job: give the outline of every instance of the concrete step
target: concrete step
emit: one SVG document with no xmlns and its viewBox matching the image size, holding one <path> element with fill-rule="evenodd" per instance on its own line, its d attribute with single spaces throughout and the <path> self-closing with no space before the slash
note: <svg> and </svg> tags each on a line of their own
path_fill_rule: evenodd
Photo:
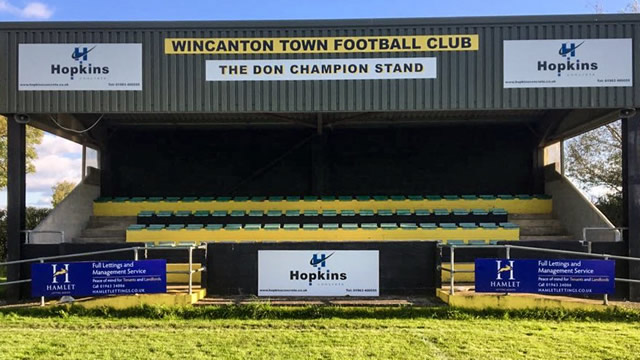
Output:
<svg viewBox="0 0 640 360">
<path fill-rule="evenodd" d="M 91 216 L 89 220 L 88 227 L 96 227 L 112 225 L 121 224 L 126 224 L 127 226 L 131 224 L 135 224 L 138 218 L 131 216 Z"/>
<path fill-rule="evenodd" d="M 536 220 L 553 219 L 553 217 L 551 213 L 545 213 L 541 214 L 510 214 L 508 215 L 508 219 L 509 221 L 522 220 Z"/>
<path fill-rule="evenodd" d="M 91 237 L 79 236 L 81 237 L 77 237 L 73 238 L 72 242 L 75 243 L 122 243 L 126 242 L 125 236 L 121 237 L 114 236 L 96 237 Z"/>
<path fill-rule="evenodd" d="M 525 240 L 529 241 L 530 240 L 551 241 L 571 241 L 576 240 L 573 236 L 569 235 L 521 235 L 519 240 Z"/>
<path fill-rule="evenodd" d="M 544 226 L 553 227 L 558 227 L 558 226 L 562 228 L 562 224 L 559 220 L 555 219 L 514 219 L 509 221 L 514 223 L 521 227 L 546 227 Z"/>
<path fill-rule="evenodd" d="M 555 227 L 520 227 L 520 235 L 558 235 L 567 235 L 567 232 L 560 226 Z"/>
<path fill-rule="evenodd" d="M 126 237 L 126 228 L 111 228 L 101 227 L 99 228 L 88 228 L 82 231 L 82 237 Z"/>
</svg>

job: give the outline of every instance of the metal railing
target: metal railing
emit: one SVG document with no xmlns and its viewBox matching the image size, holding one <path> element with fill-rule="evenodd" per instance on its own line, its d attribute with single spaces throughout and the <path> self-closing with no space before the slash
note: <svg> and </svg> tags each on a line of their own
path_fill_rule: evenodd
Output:
<svg viewBox="0 0 640 360">
<path fill-rule="evenodd" d="M 22 230 L 21 233 L 25 233 L 26 235 L 25 240 L 25 244 L 31 244 L 31 235 L 34 234 L 59 234 L 60 236 L 61 243 L 65 243 L 64 231 L 48 230 L 37 231 L 35 230 Z"/>
<path fill-rule="evenodd" d="M 43 263 L 46 261 L 90 256 L 97 255 L 117 253 L 132 252 L 135 261 L 139 260 L 139 251 L 144 250 L 144 258 L 147 259 L 149 250 L 180 250 L 188 252 L 188 259 L 189 263 L 188 270 L 182 271 L 166 271 L 167 274 L 188 274 L 188 292 L 191 296 L 193 288 L 193 275 L 196 273 L 206 271 L 206 264 L 194 269 L 193 264 L 193 251 L 199 249 L 204 249 L 206 259 L 206 245 L 192 245 L 186 246 L 182 245 L 166 246 L 148 246 L 146 243 L 144 247 L 139 246 L 89 252 L 50 256 L 4 262 L 0 262 L 0 266 L 6 266 L 15 265 L 38 262 Z M 6 286 L 31 282 L 32 278 L 19 280 L 0 282 L 0 286 Z M 45 297 L 41 296 L 41 306 L 45 306 Z M 98 261 L 107 261 L 105 260 L 95 260 Z"/>
<path fill-rule="evenodd" d="M 600 231 L 614 231 L 614 237 L 615 237 L 613 242 L 618 242 L 622 241 L 622 235 L 624 231 L 628 230 L 628 227 L 584 227 L 582 233 L 582 241 L 587 243 L 588 248 L 588 252 L 591 252 L 591 245 L 593 241 L 587 241 L 587 232 Z M 599 242 L 608 242 L 606 241 L 596 241 Z"/>
<path fill-rule="evenodd" d="M 511 259 L 511 249 L 560 254 L 599 258 L 606 260 L 640 261 L 640 257 L 634 257 L 606 254 L 596 254 L 589 252 L 583 252 L 566 250 L 543 248 L 507 244 L 501 245 L 456 245 L 438 244 L 439 248 L 449 247 L 450 251 L 449 269 L 441 265 L 439 269 L 450 273 L 450 288 L 449 292 L 452 296 L 455 291 L 455 273 L 474 273 L 476 270 L 455 270 L 455 248 L 468 249 L 505 249 L 505 259 Z M 636 283 L 640 283 L 639 279 L 619 278 L 614 278 L 616 282 Z M 608 305 L 608 295 L 604 293 L 603 300 L 604 305 Z"/>
</svg>

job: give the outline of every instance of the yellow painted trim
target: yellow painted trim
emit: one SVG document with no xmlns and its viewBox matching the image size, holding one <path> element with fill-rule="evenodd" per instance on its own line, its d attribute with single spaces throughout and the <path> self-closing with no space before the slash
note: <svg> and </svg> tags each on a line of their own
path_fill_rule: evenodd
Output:
<svg viewBox="0 0 640 360">
<path fill-rule="evenodd" d="M 483 199 L 469 200 L 464 199 L 452 200 L 422 200 L 414 201 L 410 200 L 362 201 L 353 200 L 349 201 L 325 201 L 321 200 L 313 201 L 299 201 L 291 202 L 287 201 L 237 202 L 233 201 L 223 202 L 212 201 L 208 202 L 201 202 L 197 201 L 191 202 L 150 202 L 146 201 L 138 202 L 114 202 L 94 203 L 94 216 L 136 216 L 142 211 L 189 211 L 206 210 L 211 211 L 222 210 L 226 211 L 239 210 L 249 211 L 254 210 L 264 211 L 273 210 L 316 210 L 320 211 L 325 210 L 374 210 L 387 209 L 391 210 L 404 209 L 414 210 L 419 209 L 446 209 L 450 211 L 454 209 L 488 209 L 501 208 L 512 214 L 552 213 L 552 201 L 548 199 L 521 199 L 513 199 L 509 200 L 497 199 L 487 200 Z"/>
<path fill-rule="evenodd" d="M 412 230 L 399 228 L 394 230 L 388 230 L 379 228 L 370 230 L 361 228 L 352 230 L 338 229 L 321 229 L 314 230 L 288 230 L 284 229 L 272 230 L 259 229 L 255 230 L 246 230 L 242 229 L 234 230 L 221 229 L 217 230 L 188 230 L 184 229 L 178 230 L 127 230 L 126 235 L 126 242 L 262 242 L 305 241 L 378 241 L 401 240 L 405 241 L 418 240 L 462 240 L 466 243 L 470 240 L 519 240 L 519 228 L 507 229 L 503 228 L 491 229 L 478 228 L 474 229 L 457 228 L 453 229 L 416 229 Z"/>
<path fill-rule="evenodd" d="M 167 274 L 167 284 L 188 284 L 189 279 L 188 274 Z M 170 264 L 168 262 L 167 267 L 167 271 L 188 271 L 189 267 L 189 263 L 182 263 L 178 264 L 174 263 Z M 192 280 L 193 284 L 201 284 L 201 272 L 193 273 Z M 201 263 L 193 263 L 193 269 L 197 269 L 201 267 Z"/>
<path fill-rule="evenodd" d="M 473 283 L 475 280 L 475 273 L 455 273 L 455 283 Z M 465 263 L 455 262 L 455 270 L 475 270 L 475 263 Z M 447 271 L 441 271 L 441 282 L 445 283 L 449 282 L 451 273 Z M 443 262 L 441 267 L 449 268 L 450 264 L 447 262 Z"/>
<path fill-rule="evenodd" d="M 481 309 L 497 308 L 500 309 L 571 309 L 594 310 L 602 310 L 608 308 L 597 300 L 581 299 L 557 296 L 546 296 L 534 294 L 477 294 L 469 292 L 449 294 L 448 289 L 436 289 L 436 296 L 446 303 L 451 306 L 464 308 Z"/>
<path fill-rule="evenodd" d="M 186 292 L 158 294 L 145 294 L 118 296 L 112 296 L 92 298 L 75 302 L 74 304 L 88 308 L 92 308 L 109 307 L 119 309 L 142 306 L 143 305 L 151 305 L 178 306 L 191 305 L 195 303 L 206 296 L 206 289 L 195 289 L 191 295 Z"/>
</svg>

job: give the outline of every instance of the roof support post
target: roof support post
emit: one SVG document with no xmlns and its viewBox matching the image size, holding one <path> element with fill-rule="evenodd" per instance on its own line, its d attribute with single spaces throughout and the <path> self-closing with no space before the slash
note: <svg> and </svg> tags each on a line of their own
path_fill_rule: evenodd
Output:
<svg viewBox="0 0 640 360">
<path fill-rule="evenodd" d="M 623 226 L 628 227 L 626 239 L 630 256 L 636 257 L 640 256 L 640 115 L 637 114 L 633 116 L 622 120 L 622 131 L 623 147 L 622 151 L 623 193 Z M 629 278 L 636 279 L 640 279 L 640 264 L 636 262 L 629 262 Z M 640 285 L 636 284 L 629 284 L 629 297 L 631 301 L 636 301 L 640 300 Z"/>
<path fill-rule="evenodd" d="M 26 126 L 17 122 L 11 116 L 7 118 L 8 135 L 7 198 L 7 231 L 8 235 L 7 248 L 7 261 L 21 260 L 21 255 L 22 235 L 21 231 L 25 229 L 26 181 Z M 20 265 L 12 265 L 7 268 L 8 281 L 13 281 L 20 280 L 21 274 L 20 269 Z M 16 300 L 20 297 L 20 285 L 10 286 L 7 293 L 9 299 Z"/>
<path fill-rule="evenodd" d="M 323 195 L 326 190 L 325 187 L 325 182 L 327 170 L 326 165 L 327 165 L 326 158 L 326 136 L 323 131 L 323 121 L 322 114 L 317 114 L 317 132 L 312 141 L 311 154 L 312 157 L 311 162 L 312 169 L 311 170 L 311 190 L 312 194 L 319 196 Z"/>
</svg>

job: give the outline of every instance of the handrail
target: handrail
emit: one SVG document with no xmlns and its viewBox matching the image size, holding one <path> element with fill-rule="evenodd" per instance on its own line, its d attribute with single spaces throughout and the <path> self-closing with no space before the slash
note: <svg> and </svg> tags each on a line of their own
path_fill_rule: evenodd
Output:
<svg viewBox="0 0 640 360">
<path fill-rule="evenodd" d="M 144 249 L 144 256 L 146 260 L 148 250 L 188 250 L 189 266 L 189 271 L 167 271 L 167 274 L 189 274 L 188 291 L 191 296 L 193 288 L 193 274 L 207 270 L 205 265 L 198 268 L 193 269 L 193 249 L 207 250 L 207 245 L 199 245 L 159 247 L 149 247 L 146 243 L 144 247 L 138 246 L 89 252 L 51 256 L 26 259 L 3 262 L 0 262 L 0 266 L 4 266 L 22 264 L 34 262 L 38 262 L 42 263 L 49 260 L 53 260 L 77 257 L 81 257 L 95 255 L 133 251 L 135 260 L 139 260 L 139 251 Z M 31 282 L 32 278 L 19 280 L 0 282 L 0 286 L 4 286 Z M 41 306 L 44 306 L 44 295 L 41 298 Z"/>
<path fill-rule="evenodd" d="M 440 271 L 445 271 L 450 273 L 450 288 L 449 292 L 452 296 L 455 292 L 454 288 L 455 284 L 455 273 L 471 273 L 476 271 L 474 270 L 455 270 L 455 248 L 470 249 L 476 249 L 480 248 L 485 249 L 505 249 L 506 255 L 506 259 L 511 259 L 510 250 L 514 249 L 552 253 L 572 255 L 590 257 L 601 258 L 605 260 L 613 259 L 631 261 L 640 261 L 640 257 L 634 257 L 606 254 L 596 254 L 589 252 L 582 252 L 566 250 L 533 247 L 527 246 L 505 244 L 497 245 L 465 245 L 443 244 L 438 244 L 439 248 L 449 247 L 450 251 L 450 268 L 446 268 L 440 265 Z M 633 283 L 640 283 L 640 279 L 618 278 L 614 278 L 614 281 Z M 605 305 L 608 305 L 608 295 L 604 293 L 603 301 Z"/>
</svg>

